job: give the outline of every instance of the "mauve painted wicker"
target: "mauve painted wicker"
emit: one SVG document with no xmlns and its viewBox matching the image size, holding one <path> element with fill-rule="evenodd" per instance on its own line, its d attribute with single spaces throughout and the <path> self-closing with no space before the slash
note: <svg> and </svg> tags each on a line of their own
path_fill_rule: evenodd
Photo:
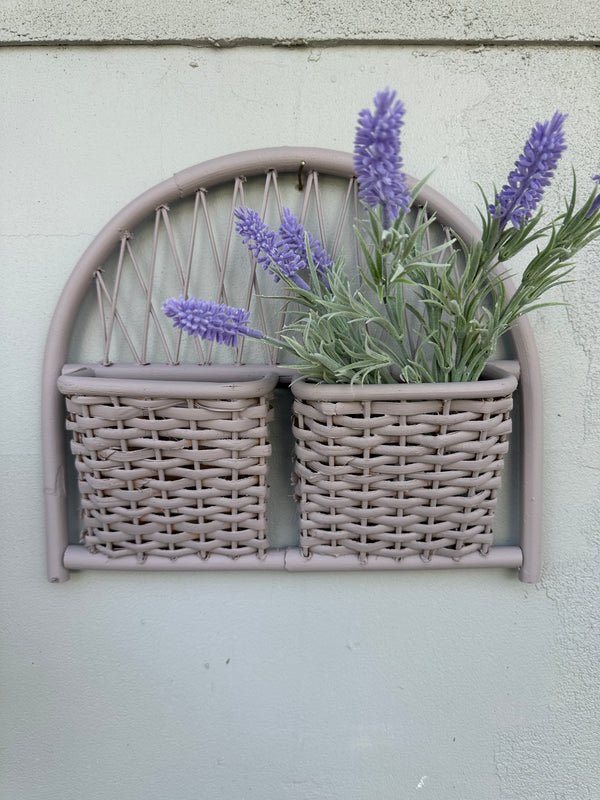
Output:
<svg viewBox="0 0 600 800">
<path fill-rule="evenodd" d="M 512 397 L 518 379 L 496 367 L 488 367 L 487 380 L 461 384 L 358 386 L 317 385 L 301 381 L 293 384 L 296 446 L 296 488 L 301 514 L 301 546 L 305 557 L 313 554 L 344 556 L 353 554 L 363 562 L 374 556 L 398 560 L 419 554 L 426 561 L 435 555 L 457 560 L 476 551 L 486 555 L 492 543 L 494 509 L 511 426 Z"/>
<path fill-rule="evenodd" d="M 65 399 L 57 388 L 57 379 L 86 364 L 97 378 L 165 380 L 177 373 L 179 382 L 197 381 L 188 374 L 199 366 L 215 370 L 221 358 L 195 340 L 190 348 L 159 311 L 166 296 L 191 293 L 251 309 L 252 318 L 262 330 L 278 332 L 282 316 L 261 297 L 272 292 L 271 283 L 242 247 L 246 268 L 235 276 L 238 262 L 233 210 L 240 202 L 265 212 L 273 225 L 282 207 L 291 206 L 334 255 L 343 250 L 358 206 L 353 154 L 312 147 L 277 147 L 232 154 L 191 166 L 144 192 L 119 211 L 89 244 L 64 286 L 49 329 L 44 359 L 41 420 L 43 453 L 48 579 L 53 582 L 67 581 L 71 570 L 198 571 L 208 570 L 385 571 L 485 568 L 518 568 L 521 581 L 536 583 L 540 575 L 542 535 L 542 490 L 543 420 L 541 372 L 533 333 L 526 316 L 516 321 L 497 356 L 509 371 L 519 375 L 519 440 L 515 449 L 517 475 L 512 482 L 510 498 L 514 543 L 493 545 L 484 557 L 483 550 L 452 559 L 434 554 L 426 561 L 421 553 L 404 557 L 357 558 L 356 552 L 336 558 L 313 554 L 307 558 L 299 547 L 269 548 L 265 555 L 235 558 L 212 551 L 206 559 L 195 553 L 168 558 L 169 551 L 190 552 L 192 539 L 168 546 L 148 539 L 142 553 L 128 544 L 130 554 L 113 557 L 121 545 L 108 541 L 101 543 L 109 557 L 69 541 L 70 513 L 78 502 L 64 476 L 70 471 L 65 446 Z M 445 237 L 451 231 L 466 241 L 480 235 L 478 226 L 430 186 L 419 191 L 418 204 L 435 214 L 440 233 Z M 239 345 L 224 381 L 253 379 L 272 371 L 287 379 L 288 372 L 268 345 L 252 347 Z M 287 505 L 289 498 L 280 485 L 270 503 Z M 111 398 L 113 390 L 101 390 L 79 392 Z M 276 442 L 277 465 L 286 456 Z M 169 397 L 164 382 L 155 397 Z M 116 393 L 120 396 L 147 396 L 142 392 Z M 217 547 L 228 548 L 222 536 Z M 515 290 L 508 278 L 508 294 Z M 417 182 L 407 175 L 409 187 Z"/>
<path fill-rule="evenodd" d="M 268 441 L 268 423 L 271 417 L 269 397 L 277 382 L 276 375 L 248 381 L 234 380 L 228 384 L 211 381 L 142 380 L 95 377 L 90 369 L 59 377 L 58 388 L 66 397 L 68 429 L 72 432 L 71 448 L 75 457 L 82 512 L 82 540 L 90 550 L 113 559 L 134 554 L 141 561 L 152 555 L 171 559 L 194 554 L 205 560 L 215 553 L 233 558 L 248 555 L 264 556 L 267 546 L 266 506 L 268 458 L 272 449 Z"/>
</svg>

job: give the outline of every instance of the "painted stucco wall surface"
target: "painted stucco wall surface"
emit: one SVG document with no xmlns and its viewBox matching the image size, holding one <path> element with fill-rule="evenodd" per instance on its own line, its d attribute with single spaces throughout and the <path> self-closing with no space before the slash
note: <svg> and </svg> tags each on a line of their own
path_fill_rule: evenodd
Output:
<svg viewBox="0 0 600 800">
<path fill-rule="evenodd" d="M 557 210 L 574 164 L 584 187 L 600 170 L 599 51 L 590 46 L 343 45 L 333 48 L 143 46 L 9 47 L 0 50 L 2 73 L 0 236 L 2 275 L 2 543 L 2 703 L 0 797 L 12 800 L 402 800 L 597 800 L 600 796 L 600 625 L 599 372 L 600 244 L 578 257 L 575 282 L 553 296 L 572 305 L 537 312 L 533 318 L 544 375 L 546 443 L 544 577 L 535 587 L 520 583 L 513 572 L 489 571 L 383 574 L 179 574 L 76 573 L 64 585 L 46 583 L 39 433 L 40 377 L 46 332 L 57 297 L 77 258 L 105 222 L 138 193 L 190 164 L 238 150 L 281 144 L 306 144 L 350 150 L 356 114 L 387 83 L 398 89 L 408 108 L 402 146 L 407 170 L 420 176 L 435 168 L 431 184 L 475 218 L 476 180 L 488 187 L 504 179 L 533 123 L 559 109 L 568 112 L 569 147 L 547 204 Z M 565 30 L 579 25 L 591 5 L 581 4 L 581 17 L 564 19 Z"/>
</svg>

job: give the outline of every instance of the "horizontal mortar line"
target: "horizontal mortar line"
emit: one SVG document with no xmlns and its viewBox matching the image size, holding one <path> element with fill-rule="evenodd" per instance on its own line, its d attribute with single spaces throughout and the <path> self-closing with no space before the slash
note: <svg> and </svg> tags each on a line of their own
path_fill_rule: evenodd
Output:
<svg viewBox="0 0 600 800">
<path fill-rule="evenodd" d="M 122 38 L 117 39 L 101 38 L 66 39 L 62 38 L 32 39 L 17 38 L 0 41 L 0 47 L 38 47 L 69 46 L 74 47 L 97 46 L 149 46 L 153 47 L 176 46 L 202 48 L 226 49 L 249 46 L 297 49 L 317 47 L 326 48 L 379 45 L 386 46 L 457 47 L 463 49 L 477 47 L 512 48 L 517 47 L 544 48 L 571 48 L 600 47 L 600 37 L 587 39 L 559 38 L 550 39 L 472 38 L 386 38 L 375 35 L 371 38 L 361 37 L 338 39 L 310 37 L 283 39 L 273 39 L 246 37 L 220 39 L 211 37 L 188 39 L 179 38 L 162 39 Z"/>
</svg>

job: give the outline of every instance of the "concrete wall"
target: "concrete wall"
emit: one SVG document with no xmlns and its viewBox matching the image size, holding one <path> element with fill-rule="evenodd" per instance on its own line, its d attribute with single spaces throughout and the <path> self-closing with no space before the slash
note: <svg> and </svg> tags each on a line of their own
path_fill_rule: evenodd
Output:
<svg viewBox="0 0 600 800">
<path fill-rule="evenodd" d="M 219 574 L 143 575 L 79 573 L 60 586 L 46 583 L 38 421 L 40 374 L 46 332 L 56 299 L 77 258 L 107 219 L 141 191 L 189 164 L 241 149 L 282 144 L 306 144 L 351 150 L 356 113 L 385 84 L 397 88 L 408 108 L 403 147 L 406 168 L 417 176 L 436 168 L 431 184 L 475 217 L 476 181 L 501 183 L 534 122 L 560 110 L 568 112 L 568 149 L 547 205 L 557 208 L 574 164 L 583 185 L 600 170 L 598 19 L 594 2 L 514 5 L 426 2 L 300 3 L 292 18 L 287 3 L 179 3 L 175 9 L 153 2 L 137 3 L 3 3 L 0 12 L 2 81 L 0 235 L 2 258 L 2 542 L 2 760 L 0 796 L 9 800 L 251 800 L 405 800 L 596 800 L 600 795 L 599 739 L 600 567 L 598 452 L 600 428 L 599 243 L 577 259 L 576 280 L 553 298 L 572 303 L 533 316 L 544 374 L 546 443 L 544 569 L 541 583 L 529 587 L 504 571 L 346 575 Z M 271 46 L 301 39 L 305 47 Z"/>
</svg>

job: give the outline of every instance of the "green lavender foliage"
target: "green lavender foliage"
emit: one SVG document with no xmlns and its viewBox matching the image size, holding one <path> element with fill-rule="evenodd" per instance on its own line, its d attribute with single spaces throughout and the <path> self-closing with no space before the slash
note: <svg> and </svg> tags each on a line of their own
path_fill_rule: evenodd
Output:
<svg viewBox="0 0 600 800">
<path fill-rule="evenodd" d="M 250 327 L 248 311 L 192 298 L 172 298 L 163 304 L 164 313 L 190 335 L 235 346 L 242 335 L 261 339 L 294 355 L 298 372 L 316 381 L 340 383 L 440 382 L 477 380 L 496 349 L 499 338 L 524 314 L 554 302 L 545 300 L 546 293 L 568 281 L 576 253 L 600 235 L 600 175 L 593 176 L 594 186 L 587 200 L 578 207 L 576 177 L 565 211 L 546 225 L 540 203 L 566 146 L 563 126 L 567 115 L 556 112 L 550 120 L 536 123 L 505 184 L 490 203 L 481 189 L 484 210 L 480 212 L 482 236 L 467 242 L 456 236 L 437 243 L 435 217 L 418 205 L 418 194 L 425 180 L 409 193 L 400 155 L 400 130 L 403 124 L 404 105 L 388 87 L 374 97 L 374 110 L 364 109 L 359 113 L 355 142 L 354 165 L 365 218 L 354 229 L 363 264 L 346 264 L 340 257 L 334 264 L 325 248 L 307 232 L 289 209 L 284 209 L 279 233 L 271 230 L 253 209 L 235 208 L 236 228 L 256 261 L 286 287 L 287 321 L 278 339 Z M 507 292 L 508 265 L 522 250 L 536 248 L 515 291 Z"/>
<path fill-rule="evenodd" d="M 596 185 L 585 203 L 577 208 L 576 178 L 565 212 L 546 225 L 542 225 L 542 209 L 521 228 L 500 228 L 499 220 L 482 212 L 482 238 L 467 243 L 457 238 L 432 244 L 435 217 L 422 208 L 411 214 L 401 211 L 389 229 L 384 229 L 380 209 L 365 209 L 366 218 L 355 231 L 365 266 L 351 269 L 340 257 L 328 272 L 329 287 L 325 286 L 311 259 L 307 291 L 282 274 L 278 275 L 288 288 L 288 321 L 280 337 L 270 342 L 293 354 L 297 362 L 292 366 L 305 376 L 320 382 L 339 383 L 441 382 L 478 380 L 499 339 L 521 314 L 554 302 L 542 302 L 544 294 L 567 281 L 575 254 L 600 234 L 600 207 L 594 203 L 598 189 Z M 503 266 L 532 243 L 538 245 L 513 295 L 508 297 L 504 280 L 509 273 Z M 412 192 L 414 202 L 422 183 Z"/>
</svg>

